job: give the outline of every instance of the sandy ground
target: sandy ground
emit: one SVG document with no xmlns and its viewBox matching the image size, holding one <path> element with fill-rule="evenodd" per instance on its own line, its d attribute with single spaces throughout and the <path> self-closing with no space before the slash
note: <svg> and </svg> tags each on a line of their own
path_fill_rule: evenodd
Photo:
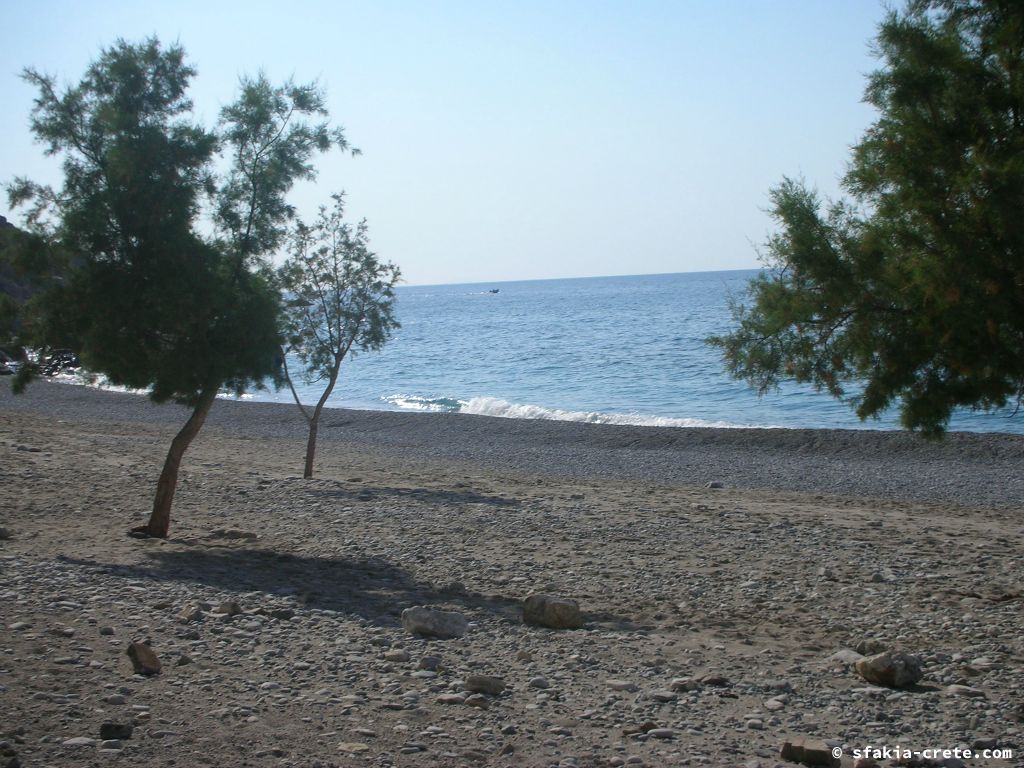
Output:
<svg viewBox="0 0 1024 768">
<path fill-rule="evenodd" d="M 819 737 L 851 759 L 857 748 L 996 749 L 1014 756 L 944 764 L 1024 765 L 1024 543 L 1021 504 L 1024 455 L 1021 438 L 956 436 L 941 448 L 879 433 L 735 433 L 520 423 L 477 418 L 335 411 L 328 415 L 315 480 L 301 480 L 302 424 L 294 408 L 221 402 L 185 458 L 168 541 L 132 539 L 125 532 L 144 521 L 166 447 L 182 421 L 180 409 L 153 407 L 140 398 L 43 383 L 24 399 L 0 391 L 0 764 L 31 766 L 458 766 L 781 765 L 780 746 L 793 736 Z M 841 649 L 900 650 L 920 656 L 925 677 L 910 689 L 881 688 L 862 681 Z M 532 591 L 578 600 L 585 628 L 559 631 L 522 624 L 520 601 Z M 403 630 L 400 612 L 414 605 L 462 613 L 470 623 L 465 636 L 446 640 L 427 639 Z M 135 675 L 125 648 L 146 639 L 164 664 L 159 676 Z M 502 678 L 503 692 L 471 696 L 465 683 L 479 673 Z M 131 737 L 100 741 L 103 723 L 133 727 Z"/>
</svg>

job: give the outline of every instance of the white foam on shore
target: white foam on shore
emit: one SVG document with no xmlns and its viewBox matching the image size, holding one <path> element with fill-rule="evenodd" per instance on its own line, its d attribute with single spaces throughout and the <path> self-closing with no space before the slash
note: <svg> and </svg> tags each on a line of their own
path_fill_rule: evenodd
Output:
<svg viewBox="0 0 1024 768">
<path fill-rule="evenodd" d="M 141 395 L 150 395 L 150 389 L 137 389 L 111 383 L 107 377 L 101 374 L 88 373 L 82 367 L 71 371 L 64 371 L 47 378 L 62 383 L 84 386 L 107 391 Z M 251 393 L 244 393 L 240 395 L 226 391 L 219 391 L 216 398 L 223 399 L 253 401 L 256 397 Z"/>
<path fill-rule="evenodd" d="M 89 387 L 106 391 L 144 395 L 149 394 L 149 389 L 135 389 L 125 386 L 112 384 L 107 377 L 101 374 L 95 374 L 87 373 L 82 367 L 68 371 L 64 371 L 49 377 L 51 380 L 63 383 Z"/>
<path fill-rule="evenodd" d="M 431 398 L 406 394 L 387 395 L 382 400 L 402 410 L 413 410 L 429 412 L 453 412 L 513 419 L 525 419 L 636 426 L 671 427 L 748 428 L 752 425 L 743 425 L 722 421 L 711 421 L 693 418 L 668 417 L 634 413 L 613 413 L 590 411 L 574 411 L 527 404 L 514 403 L 494 397 L 476 397 L 465 400 L 441 397 Z"/>
<path fill-rule="evenodd" d="M 619 413 L 574 411 L 527 404 L 520 404 L 493 397 L 476 397 L 465 400 L 442 397 L 431 398 L 408 394 L 394 394 L 382 397 L 381 400 L 400 410 L 459 413 L 514 419 L 524 419 L 635 426 L 695 428 L 744 429 L 779 429 L 768 425 L 740 424 L 724 421 L 712 421 L 694 418 L 667 417 L 635 413 Z M 145 395 L 150 391 L 111 384 L 105 376 L 85 373 L 82 369 L 54 375 L 51 380 L 109 391 Z M 253 393 L 244 393 L 240 396 L 223 391 L 217 394 L 218 399 L 260 401 Z"/>
<path fill-rule="evenodd" d="M 381 400 L 402 410 L 412 410 L 430 412 L 459 412 L 466 401 L 457 400 L 443 397 L 431 398 L 407 394 L 394 394 L 381 397 Z"/>
<path fill-rule="evenodd" d="M 627 425 L 631 426 L 741 428 L 745 426 L 722 421 L 710 421 L 699 419 L 655 416 L 635 413 L 612 413 L 563 410 L 528 404 L 518 404 L 492 397 L 478 397 L 467 400 L 459 412 L 473 414 L 509 418 L 580 422 L 585 423 Z"/>
</svg>

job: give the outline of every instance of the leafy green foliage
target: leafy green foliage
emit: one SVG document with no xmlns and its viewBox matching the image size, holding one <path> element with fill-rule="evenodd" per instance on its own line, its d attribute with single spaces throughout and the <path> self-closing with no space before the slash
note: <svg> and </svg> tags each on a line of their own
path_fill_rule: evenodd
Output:
<svg viewBox="0 0 1024 768">
<path fill-rule="evenodd" d="M 312 157 L 331 148 L 350 149 L 342 129 L 333 127 L 325 120 L 312 124 L 295 120 L 296 116 L 305 115 L 327 118 L 323 92 L 314 85 L 296 85 L 290 81 L 281 87 L 273 87 L 262 74 L 254 79 L 243 79 L 239 100 L 223 110 L 221 121 L 224 129 L 222 139 L 230 149 L 233 165 L 219 193 L 216 212 L 218 223 L 244 255 L 275 249 L 280 245 L 285 232 L 284 226 L 294 217 L 294 209 L 287 203 L 286 195 L 296 180 L 311 180 L 317 176 Z"/>
<path fill-rule="evenodd" d="M 224 386 L 240 391 L 275 373 L 279 342 L 278 297 L 271 275 L 261 260 L 279 246 L 292 211 L 285 198 L 295 181 L 314 177 L 313 156 L 334 146 L 347 147 L 343 134 L 324 123 L 310 124 L 306 117 L 325 117 L 323 94 L 313 85 L 272 88 L 264 77 L 243 81 L 240 97 L 223 110 L 218 133 L 193 124 L 187 90 L 194 73 L 179 46 L 164 48 L 154 38 L 136 46 L 121 40 L 92 63 L 81 82 L 59 93 L 54 78 L 29 69 L 23 77 L 39 89 L 30 126 L 48 153 L 63 159 L 64 185 L 59 192 L 20 178 L 8 187 L 11 203 L 29 205 L 27 220 L 35 233 L 73 253 L 77 267 L 47 294 L 32 322 L 37 342 L 69 347 L 78 351 L 85 366 L 118 384 L 151 390 L 153 400 L 197 404 L 206 390 Z M 201 222 L 205 201 L 211 198 L 218 236 L 208 237 Z M 222 148 L 228 156 L 228 170 L 221 178 L 215 173 Z"/>
<path fill-rule="evenodd" d="M 310 226 L 299 223 L 294 232 L 291 256 L 279 272 L 282 285 L 289 297 L 286 303 L 286 331 L 288 347 L 302 364 L 306 383 L 329 380 L 350 350 L 370 351 L 380 349 L 399 326 L 394 316 L 395 287 L 400 278 L 400 270 L 394 264 L 382 262 L 368 249 L 368 228 L 365 220 L 354 227 L 344 221 L 343 198 L 336 194 L 332 209 L 322 208 L 316 221 Z"/>
<path fill-rule="evenodd" d="M 310 424 L 304 476 L 311 477 L 319 416 L 338 379 L 341 363 L 350 352 L 379 350 L 399 326 L 394 314 L 396 285 L 400 278 L 400 270 L 394 264 L 382 262 L 368 248 L 368 230 L 365 220 L 354 227 L 344 220 L 343 196 L 335 194 L 333 208 L 321 207 L 317 220 L 309 227 L 299 222 L 292 238 L 290 257 L 279 271 L 280 282 L 287 295 L 285 314 L 287 348 L 282 353 L 292 352 L 303 367 L 303 377 L 307 383 L 327 382 L 312 414 L 303 406 L 289 376 L 288 380 L 296 402 Z"/>
<path fill-rule="evenodd" d="M 36 236 L 71 254 L 71 269 L 26 310 L 26 325 L 35 344 L 67 347 L 77 352 L 84 366 L 118 384 L 149 390 L 154 401 L 174 401 L 192 407 L 193 415 L 173 442 L 159 482 L 148 534 L 166 537 L 178 466 L 185 449 L 198 432 L 218 390 L 225 386 L 239 392 L 277 374 L 281 337 L 279 292 L 267 259 L 282 242 L 293 213 L 285 198 L 296 181 L 315 178 L 314 156 L 333 147 L 348 148 L 342 133 L 326 124 L 323 94 L 315 85 L 272 87 L 264 77 L 243 81 L 239 98 L 223 110 L 216 131 L 193 124 L 187 90 L 194 73 L 179 46 L 165 48 L 152 39 L 137 45 L 119 41 L 90 66 L 80 83 L 60 92 L 53 78 L 30 69 L 23 76 L 38 89 L 30 127 L 48 154 L 61 156 L 65 180 L 59 192 L 20 178 L 7 187 L 12 204 L 28 205 L 27 222 Z"/>
<path fill-rule="evenodd" d="M 849 401 L 863 420 L 897 405 L 903 425 L 933 437 L 942 434 L 954 409 L 961 407 L 991 410 L 1024 398 L 1024 134 L 1024 5 L 996 0 L 913 0 L 902 13 L 892 12 L 878 30 L 877 53 L 885 66 L 870 76 L 865 98 L 879 110 L 879 116 L 856 147 L 843 184 L 852 201 L 825 204 L 801 182 L 787 179 L 771 192 L 772 212 L 780 230 L 765 245 L 768 272 L 752 283 L 745 303 L 734 305 L 735 331 L 709 340 L 723 349 L 728 371 L 766 392 L 786 378 L 811 383 Z"/>
</svg>

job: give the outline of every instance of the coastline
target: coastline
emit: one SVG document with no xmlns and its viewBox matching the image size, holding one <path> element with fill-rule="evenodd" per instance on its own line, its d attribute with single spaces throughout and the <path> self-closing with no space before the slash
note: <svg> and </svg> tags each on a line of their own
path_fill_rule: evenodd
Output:
<svg viewBox="0 0 1024 768">
<path fill-rule="evenodd" d="M 763 429 L 690 427 L 648 427 L 505 418 L 453 413 L 418 413 L 327 408 L 321 418 L 318 455 L 337 442 L 410 459 L 425 457 L 471 463 L 491 469 L 529 472 L 584 479 L 597 478 L 647 482 L 658 485 L 704 486 L 713 481 L 733 489 L 781 491 L 1000 508 L 1024 506 L 1024 436 L 1001 433 L 949 433 L 943 441 L 926 441 L 911 433 L 880 430 Z M 25 411 L 78 419 L 180 425 L 187 419 L 188 410 L 172 404 L 156 405 L 143 396 L 43 380 L 33 383 L 24 395 L 12 396 L 9 384 L 0 383 L 0 410 Z M 254 438 L 305 438 L 307 426 L 294 405 L 217 399 L 204 428 Z"/>
</svg>

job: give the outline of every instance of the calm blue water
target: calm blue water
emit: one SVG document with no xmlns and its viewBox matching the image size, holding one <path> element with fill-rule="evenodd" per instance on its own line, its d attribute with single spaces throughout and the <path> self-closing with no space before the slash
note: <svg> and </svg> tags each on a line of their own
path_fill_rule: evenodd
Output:
<svg viewBox="0 0 1024 768">
<path fill-rule="evenodd" d="M 347 359 L 330 405 L 365 409 L 458 411 L 499 416 L 679 426 L 765 426 L 829 428 L 895 428 L 894 417 L 862 424 L 847 407 L 812 389 L 792 386 L 761 399 L 744 384 L 725 376 L 718 351 L 705 345 L 704 338 L 730 329 L 728 296 L 740 294 L 755 271 L 718 272 L 399 288 L 398 314 L 403 327 L 382 351 Z M 1024 432 L 1024 417 L 964 413 L 951 426 L 952 430 Z M 286 388 L 279 392 L 257 392 L 253 399 L 289 402 L 292 397 Z M 304 402 L 316 402 L 322 389 L 298 386 Z"/>
</svg>

